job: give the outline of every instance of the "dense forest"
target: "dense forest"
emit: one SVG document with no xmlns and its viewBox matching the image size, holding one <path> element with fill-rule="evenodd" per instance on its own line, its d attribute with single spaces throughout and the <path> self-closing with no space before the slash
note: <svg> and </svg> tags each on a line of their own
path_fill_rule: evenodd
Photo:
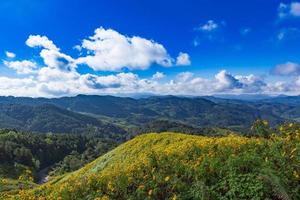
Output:
<svg viewBox="0 0 300 200">
<path fill-rule="evenodd" d="M 122 141 L 122 138 L 111 139 L 96 135 L 60 134 L 37 134 L 17 132 L 12 130 L 2 130 L 0 133 L 0 158 L 1 162 L 0 167 L 0 176 L 6 178 L 17 179 L 30 171 L 30 178 L 34 179 L 36 183 L 39 177 L 37 175 L 38 171 L 44 168 L 48 167 L 52 174 L 56 175 L 61 174 L 78 169 L 87 163 L 91 161 L 115 147 Z"/>
</svg>

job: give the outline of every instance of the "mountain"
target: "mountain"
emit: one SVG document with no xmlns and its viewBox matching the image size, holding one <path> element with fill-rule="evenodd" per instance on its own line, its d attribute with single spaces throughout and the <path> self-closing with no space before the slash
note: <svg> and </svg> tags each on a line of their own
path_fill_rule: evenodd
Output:
<svg viewBox="0 0 300 200">
<path fill-rule="evenodd" d="M 278 96 L 273 96 L 261 94 L 247 94 L 231 95 L 225 94 L 223 95 L 212 95 L 217 98 L 230 99 L 243 100 L 252 101 L 268 99 L 273 98 Z"/>
<path fill-rule="evenodd" d="M 43 133 L 47 132 L 60 133 L 93 133 L 110 135 L 113 134 L 125 134 L 126 132 L 122 129 L 118 127 L 108 123 L 104 123 L 97 119 L 92 117 L 77 113 L 58 107 L 52 104 L 44 104 L 33 106 L 22 104 L 18 104 L 0 103 L 0 128 L 9 128 L 24 131 L 39 132 Z"/>
<path fill-rule="evenodd" d="M 300 102 L 296 97 L 276 97 L 268 99 L 251 100 L 251 101 L 235 99 L 228 99 L 213 97 L 188 97 L 166 96 L 155 96 L 137 99 L 127 97 L 123 97 L 87 95 L 79 95 L 74 97 L 67 97 L 50 99 L 44 98 L 27 98 L 5 97 L 0 97 L 0 104 L 12 104 L 23 105 L 40 108 L 46 104 L 51 104 L 62 109 L 85 115 L 109 124 L 120 126 L 128 130 L 139 127 L 157 120 L 161 120 L 176 121 L 190 126 L 199 127 L 210 127 L 229 128 L 235 130 L 247 130 L 257 118 L 262 118 L 267 120 L 274 126 L 285 121 L 296 121 L 300 119 L 300 114 L 299 110 Z M 14 116 L 10 116 L 11 118 L 4 119 L 9 121 L 13 120 L 10 124 L 14 124 Z M 21 124 L 15 123 L 22 126 Z"/>
<path fill-rule="evenodd" d="M 277 96 L 279 97 L 265 99 L 260 102 L 269 103 L 274 103 L 283 104 L 296 105 L 300 105 L 300 96 Z"/>
<path fill-rule="evenodd" d="M 77 171 L 53 178 L 47 183 L 30 190 L 24 190 L 15 195 L 7 195 L 5 199 L 28 199 L 32 198 L 41 199 L 63 199 L 67 200 L 86 199 L 298 199 L 300 190 L 299 181 L 300 168 L 298 164 L 299 156 L 297 148 L 299 142 L 299 137 L 290 138 L 288 142 L 286 137 L 275 136 L 271 139 L 261 138 L 251 138 L 231 135 L 223 137 L 208 137 L 169 133 L 157 134 L 153 133 L 139 136 L 123 144 L 92 162 Z"/>
</svg>

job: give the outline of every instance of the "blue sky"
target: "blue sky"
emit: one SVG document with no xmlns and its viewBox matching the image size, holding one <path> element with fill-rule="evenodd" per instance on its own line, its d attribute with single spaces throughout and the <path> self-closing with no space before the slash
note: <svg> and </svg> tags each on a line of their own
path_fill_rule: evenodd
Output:
<svg viewBox="0 0 300 200">
<path fill-rule="evenodd" d="M 0 21 L 2 29 L 0 33 L 0 47 L 2 62 L 0 69 L 0 77 L 5 82 L 19 81 L 21 85 L 10 83 L 0 93 L 4 95 L 29 96 L 64 96 L 82 93 L 94 94 L 119 93 L 148 93 L 193 94 L 200 95 L 218 93 L 277 93 L 298 94 L 298 87 L 300 71 L 300 2 L 295 1 L 269 0 L 264 1 L 258 0 L 232 1 L 211 0 L 159 1 L 131 0 L 123 1 L 111 0 L 104 1 L 98 0 L 46 0 L 42 1 L 34 0 L 5 0 L 0 2 Z M 147 49 L 147 44 L 143 42 L 143 48 L 126 48 L 116 45 L 117 39 L 109 40 L 116 46 L 116 50 L 104 55 L 100 52 L 102 47 L 97 45 L 97 51 L 91 47 L 84 46 L 83 41 L 88 40 L 98 45 L 105 45 L 88 38 L 96 35 L 95 30 L 102 27 L 102 33 L 106 35 L 111 30 L 119 36 L 130 38 L 138 37 L 148 41 L 155 46 Z M 44 50 L 50 50 L 42 43 L 25 44 L 30 35 L 35 36 L 45 37 L 56 46 L 60 55 L 51 50 L 55 60 L 66 59 L 65 64 L 73 67 L 69 74 L 59 75 L 61 67 L 47 64 L 47 59 L 40 54 Z M 86 84 L 84 88 L 62 85 L 54 77 L 42 79 L 41 69 L 48 68 L 43 70 L 61 76 L 69 76 L 77 84 Z M 125 74 L 135 76 L 133 86 L 124 85 L 120 77 Z M 180 52 L 186 57 L 182 64 L 175 64 Z M 192 86 L 186 91 L 182 91 L 185 87 L 184 82 Z M 23 89 L 24 81 L 31 81 L 27 87 Z M 155 73 L 161 74 L 158 79 L 152 78 Z M 153 47 L 161 44 L 163 49 Z M 122 60 L 116 64 L 114 58 Z M 24 71 L 28 67 L 32 72 Z M 13 53 L 8 57 L 7 52 Z M 9 92 L 6 88 L 13 88 Z M 96 55 L 92 59 L 90 55 Z M 170 63 L 166 64 L 165 59 Z M 142 61 L 137 59 L 147 59 Z"/>
</svg>

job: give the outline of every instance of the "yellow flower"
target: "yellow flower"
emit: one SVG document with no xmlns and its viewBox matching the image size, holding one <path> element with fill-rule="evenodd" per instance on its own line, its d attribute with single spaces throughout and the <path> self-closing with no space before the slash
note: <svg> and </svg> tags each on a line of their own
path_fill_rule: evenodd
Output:
<svg viewBox="0 0 300 200">
<path fill-rule="evenodd" d="M 148 191 L 148 195 L 151 196 L 153 192 L 152 188 L 151 190 Z"/>
<path fill-rule="evenodd" d="M 297 149 L 298 148 L 294 148 L 291 152 L 292 155 Z"/>
<path fill-rule="evenodd" d="M 267 123 L 269 122 L 264 120 L 263 123 L 264 125 L 268 126 L 269 123 Z"/>
<path fill-rule="evenodd" d="M 265 162 L 268 162 L 268 157 L 265 157 Z"/>
<path fill-rule="evenodd" d="M 166 181 L 166 182 L 170 180 L 170 177 L 168 176 L 166 177 L 165 178 L 164 180 Z"/>
<path fill-rule="evenodd" d="M 107 186 L 110 191 L 114 191 L 114 189 L 113 185 L 111 181 L 110 180 Z"/>
<path fill-rule="evenodd" d="M 293 171 L 293 175 L 297 180 L 299 177 L 299 173 L 298 175 L 297 171 Z"/>
<path fill-rule="evenodd" d="M 145 186 L 144 185 L 140 185 L 138 188 L 140 189 L 144 189 Z"/>
<path fill-rule="evenodd" d="M 177 198 L 176 193 L 172 198 L 172 200 L 176 200 Z"/>
</svg>

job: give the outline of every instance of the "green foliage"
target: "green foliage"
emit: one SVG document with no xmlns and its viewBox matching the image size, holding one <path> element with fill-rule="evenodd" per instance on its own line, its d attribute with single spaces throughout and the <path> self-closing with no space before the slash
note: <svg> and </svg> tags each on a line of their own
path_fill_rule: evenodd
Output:
<svg viewBox="0 0 300 200">
<path fill-rule="evenodd" d="M 251 127 L 252 135 L 256 136 L 263 137 L 267 138 L 270 137 L 273 132 L 269 125 L 268 121 L 259 119 L 255 121 Z"/>
<path fill-rule="evenodd" d="M 215 136 L 220 135 L 218 136 L 227 135 L 233 132 L 232 131 L 222 128 L 202 127 L 203 128 L 193 126 L 183 123 L 166 120 L 156 120 L 137 128 L 130 129 L 130 132 L 134 135 L 145 133 L 158 132 L 156 133 L 167 132 L 173 132 L 189 134 L 194 135 L 202 135 Z"/>
<path fill-rule="evenodd" d="M 61 174 L 78 169 L 86 163 L 90 162 L 99 156 L 105 153 L 118 144 L 114 140 L 100 136 L 94 135 L 86 135 L 54 134 L 40 134 L 24 133 L 7 130 L 2 130 L 0 133 L 0 177 L 3 177 L 16 179 L 23 174 L 23 170 L 27 169 L 35 173 L 40 169 L 51 166 L 55 166 L 53 174 Z"/>
<path fill-rule="evenodd" d="M 285 130 L 281 129 L 279 134 L 267 137 L 245 137 L 234 135 L 230 135 L 222 137 L 207 137 L 168 133 L 142 135 L 120 146 L 75 172 L 63 176 L 32 190 L 28 190 L 21 194 L 10 198 L 29 199 L 33 197 L 51 199 L 131 199 L 216 199 L 226 200 L 237 199 L 241 200 L 254 199 L 290 199 L 295 200 L 300 198 L 299 176 L 300 172 L 300 130 L 295 127 L 293 136 L 286 136 Z"/>
</svg>

